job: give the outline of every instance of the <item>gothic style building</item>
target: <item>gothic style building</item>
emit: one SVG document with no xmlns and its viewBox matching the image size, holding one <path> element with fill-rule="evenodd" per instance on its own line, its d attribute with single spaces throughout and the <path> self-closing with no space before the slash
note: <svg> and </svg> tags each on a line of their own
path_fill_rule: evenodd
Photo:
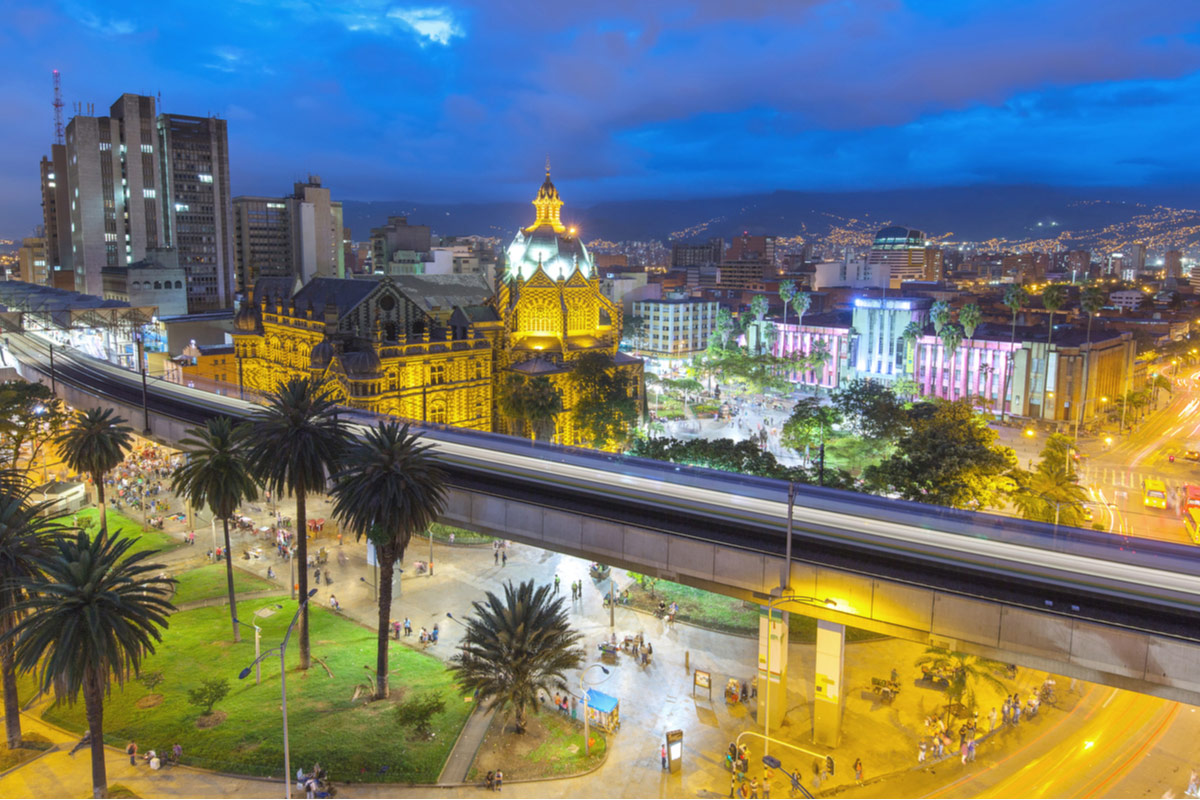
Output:
<svg viewBox="0 0 1200 800">
<path fill-rule="evenodd" d="M 246 388 L 266 392 L 292 376 L 311 375 L 332 385 L 340 403 L 363 410 L 487 431 L 511 431 L 511 421 L 498 418 L 494 401 L 496 387 L 506 372 L 549 378 L 562 392 L 565 410 L 557 420 L 556 443 L 580 443 L 570 419 L 576 391 L 569 377 L 573 361 L 586 352 L 601 351 L 613 359 L 618 369 L 629 371 L 639 393 L 642 386 L 642 362 L 618 352 L 622 310 L 602 295 L 592 259 L 580 238 L 559 219 L 562 203 L 548 173 L 533 203 L 538 213 L 533 224 L 519 232 L 508 249 L 508 269 L 495 292 L 480 275 L 404 275 L 350 279 L 316 278 L 302 286 L 288 278 L 262 278 L 254 285 L 252 301 L 241 308 L 235 318 L 234 344 L 241 382 Z"/>
</svg>

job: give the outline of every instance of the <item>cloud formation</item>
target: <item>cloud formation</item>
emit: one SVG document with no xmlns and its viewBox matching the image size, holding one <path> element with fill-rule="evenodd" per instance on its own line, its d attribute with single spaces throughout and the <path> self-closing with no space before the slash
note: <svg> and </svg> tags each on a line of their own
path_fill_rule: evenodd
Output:
<svg viewBox="0 0 1200 800">
<path fill-rule="evenodd" d="M 0 45 L 11 57 L 0 83 L 9 108 L 29 108 L 0 130 L 0 181 L 12 190 L 0 199 L 0 215 L 32 224 L 38 219 L 37 160 L 49 147 L 49 70 L 62 69 L 66 99 L 106 108 L 121 92 L 162 92 L 165 111 L 228 116 L 235 192 L 278 193 L 304 172 L 317 172 L 342 198 L 463 201 L 526 198 L 547 152 L 572 203 L 633 196 L 696 196 L 787 188 L 827 190 L 970 183 L 1010 183 L 1166 185 L 1195 179 L 1200 146 L 1191 132 L 1200 117 L 1200 6 L 1187 3 L 1146 3 L 1133 14 L 1124 0 L 665 0 L 395 2 L 389 0 L 183 0 L 169 4 L 130 0 L 117 16 L 104 0 L 71 0 L 51 7 L 37 0 L 13 0 Z"/>
</svg>

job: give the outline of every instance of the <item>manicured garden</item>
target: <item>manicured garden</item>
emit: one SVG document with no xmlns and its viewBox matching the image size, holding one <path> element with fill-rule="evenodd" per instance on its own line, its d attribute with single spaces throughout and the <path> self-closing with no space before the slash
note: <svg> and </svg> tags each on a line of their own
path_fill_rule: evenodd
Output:
<svg viewBox="0 0 1200 800">
<path fill-rule="evenodd" d="M 22 732 L 22 747 L 11 751 L 4 740 L 0 740 L 0 774 L 16 766 L 40 755 L 51 747 L 52 743 L 42 735 L 32 732 Z"/>
<path fill-rule="evenodd" d="M 434 540 L 441 543 L 449 543 L 449 536 L 454 534 L 454 545 L 476 545 L 489 544 L 496 538 L 486 535 L 440 523 L 434 523 L 431 527 Z M 414 542 L 420 537 L 414 537 Z"/>
<path fill-rule="evenodd" d="M 604 761 L 607 743 L 603 732 L 593 726 L 590 730 L 591 746 L 590 756 L 585 756 L 582 721 L 542 707 L 539 713 L 529 713 L 526 733 L 517 733 L 511 711 L 496 713 L 467 777 L 472 781 L 482 781 L 489 770 L 502 769 L 506 781 L 569 776 L 589 771 Z"/>
<path fill-rule="evenodd" d="M 141 522 L 109 508 L 107 512 L 108 530 L 110 537 L 127 536 L 137 540 L 129 552 L 136 553 L 148 550 L 157 550 L 164 551 L 173 549 L 182 545 L 182 541 L 167 534 L 153 529 L 144 531 Z M 99 535 L 99 511 L 95 508 L 85 508 L 73 515 L 66 515 L 55 520 L 66 526 L 77 525 L 92 536 Z"/>
<path fill-rule="evenodd" d="M 292 769 L 322 763 L 336 782 L 365 781 L 434 782 L 473 705 L 452 685 L 449 674 L 439 660 L 396 644 L 391 650 L 392 698 L 383 702 L 366 702 L 375 659 L 376 634 L 336 614 L 314 607 L 311 616 L 312 668 L 304 674 L 297 669 L 297 643 L 294 634 L 288 650 L 288 712 Z M 136 680 L 114 688 L 105 705 L 106 742 L 119 747 L 134 739 L 142 751 L 168 752 L 175 743 L 182 745 L 185 764 L 231 773 L 281 777 L 283 772 L 279 662 L 274 656 L 262 660 L 262 685 L 256 685 L 253 672 L 243 681 L 237 675 L 254 660 L 253 635 L 236 645 L 231 642 L 228 611 L 223 605 L 174 614 L 157 653 L 144 662 L 141 675 L 162 674 L 161 682 L 151 688 Z M 445 710 L 433 717 L 433 738 L 417 739 L 396 723 L 396 703 L 412 692 L 434 692 L 445 698 Z M 286 608 L 259 619 L 264 649 L 278 645 L 293 614 L 294 603 L 283 597 L 241 602 L 241 617 L 250 618 L 255 610 L 279 603 Z M 229 694 L 215 703 L 212 716 L 189 701 L 189 692 L 210 679 L 228 679 Z M 52 706 L 45 714 L 46 719 L 78 732 L 85 729 L 84 706 Z"/>
<path fill-rule="evenodd" d="M 173 602 L 177 607 L 189 603 L 227 596 L 227 581 L 224 563 L 214 563 L 184 572 L 178 575 Z M 276 587 L 270 582 L 234 566 L 234 580 L 235 592 L 240 598 L 244 593 L 266 591 Z"/>
</svg>

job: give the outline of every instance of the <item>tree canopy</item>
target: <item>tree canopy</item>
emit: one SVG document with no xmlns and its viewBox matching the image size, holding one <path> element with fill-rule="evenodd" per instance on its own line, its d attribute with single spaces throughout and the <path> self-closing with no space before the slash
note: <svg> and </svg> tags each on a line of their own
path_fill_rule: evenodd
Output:
<svg viewBox="0 0 1200 800">
<path fill-rule="evenodd" d="M 618 449 L 625 444 L 638 417 L 638 388 L 629 372 L 615 366 L 612 358 L 605 353 L 593 351 L 579 357 L 569 378 L 577 389 L 574 405 L 571 411 L 573 421 L 578 431 L 597 449 Z"/>
</svg>

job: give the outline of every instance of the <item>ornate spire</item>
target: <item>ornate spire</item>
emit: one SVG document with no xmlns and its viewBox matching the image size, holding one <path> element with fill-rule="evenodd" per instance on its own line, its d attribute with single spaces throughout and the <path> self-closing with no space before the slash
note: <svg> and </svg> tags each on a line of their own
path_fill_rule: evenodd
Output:
<svg viewBox="0 0 1200 800">
<path fill-rule="evenodd" d="M 563 204 L 550 177 L 550 170 L 549 157 L 547 157 L 546 177 L 535 198 L 532 202 L 537 212 L 534 223 L 526 228 L 526 232 L 531 232 L 542 226 L 549 226 L 557 233 L 563 233 L 566 229 L 560 218 L 560 209 Z"/>
</svg>

